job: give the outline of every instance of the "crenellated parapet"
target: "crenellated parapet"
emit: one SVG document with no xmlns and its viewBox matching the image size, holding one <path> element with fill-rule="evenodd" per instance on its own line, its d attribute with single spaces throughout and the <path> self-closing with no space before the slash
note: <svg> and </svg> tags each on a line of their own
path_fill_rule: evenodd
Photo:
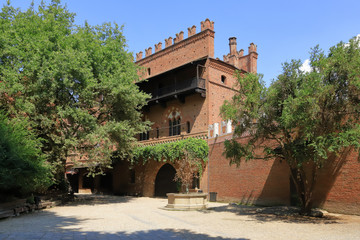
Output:
<svg viewBox="0 0 360 240">
<path fill-rule="evenodd" d="M 196 27 L 194 24 L 192 27 L 188 28 L 188 37 L 190 37 L 196 34 Z"/>
<path fill-rule="evenodd" d="M 157 43 L 159 44 L 155 44 L 155 53 L 161 50 L 162 50 L 162 42 Z"/>
<path fill-rule="evenodd" d="M 136 61 L 140 60 L 141 58 L 142 60 L 143 52 L 141 51 L 138 53 L 136 53 Z"/>
<path fill-rule="evenodd" d="M 173 38 L 171 37 L 167 38 L 169 39 L 165 39 L 165 48 L 166 48 L 172 45 L 173 43 Z"/>
<path fill-rule="evenodd" d="M 210 19 L 206 19 L 206 20 L 201 22 L 201 31 L 206 31 L 204 30 L 209 29 L 213 31 L 214 31 L 214 22 L 209 20 Z"/>
<path fill-rule="evenodd" d="M 250 43 L 250 45 L 248 48 L 248 55 L 244 55 L 244 50 L 242 49 L 238 51 L 237 50 L 237 45 L 236 38 L 232 36 L 229 40 L 230 53 L 226 55 L 223 56 L 223 61 L 245 71 L 250 72 L 256 73 L 257 71 L 257 47 L 254 43 Z"/>
<path fill-rule="evenodd" d="M 145 57 L 147 57 L 151 55 L 152 53 L 152 48 L 150 47 L 146 49 L 145 50 Z"/>
<path fill-rule="evenodd" d="M 155 51 L 156 52 L 152 53 L 152 48 L 150 47 L 145 50 L 145 58 L 146 58 L 152 55 L 181 42 L 188 39 L 184 39 L 184 33 L 182 30 L 181 32 L 177 33 L 175 37 L 175 38 L 170 37 L 166 39 L 165 40 L 165 47 L 166 48 L 162 49 L 162 44 L 160 41 L 159 43 L 154 45 L 155 47 Z M 201 32 L 208 30 L 214 31 L 214 22 L 209 20 L 210 19 L 206 19 L 206 20 L 201 22 Z M 196 27 L 194 24 L 193 26 L 188 28 L 188 38 L 192 37 L 196 35 Z M 139 61 L 143 59 L 143 55 L 142 52 L 138 52 L 140 53 L 136 53 L 136 61 Z"/>
<path fill-rule="evenodd" d="M 176 38 L 174 40 L 174 44 L 175 44 L 183 40 L 184 38 L 184 33 L 182 30 L 180 33 L 176 34 Z"/>
</svg>

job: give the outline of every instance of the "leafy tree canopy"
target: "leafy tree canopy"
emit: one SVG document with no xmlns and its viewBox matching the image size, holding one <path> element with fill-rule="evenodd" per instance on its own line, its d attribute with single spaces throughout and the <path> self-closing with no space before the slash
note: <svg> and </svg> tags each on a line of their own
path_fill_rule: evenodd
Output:
<svg viewBox="0 0 360 240">
<path fill-rule="evenodd" d="M 0 112 L 0 191 L 0 195 L 20 194 L 21 195 L 36 191 L 40 191 L 47 188 L 51 182 L 50 166 L 46 164 L 44 155 L 41 151 L 41 145 L 40 141 L 29 128 L 29 122 L 25 119 L 7 119 L 5 115 Z"/>
<path fill-rule="evenodd" d="M 273 158 L 281 159 L 287 163 L 299 196 L 303 213 L 309 213 L 312 205 L 312 193 L 316 182 L 317 172 L 329 159 L 330 154 L 337 154 L 349 147 L 360 148 L 360 127 L 359 123 L 360 111 L 360 54 L 359 41 L 354 38 L 348 44 L 340 43 L 330 49 L 326 55 L 318 46 L 311 50 L 311 72 L 305 72 L 301 70 L 301 63 L 298 59 L 283 64 L 283 72 L 272 83 L 269 88 L 265 87 L 259 75 L 248 74 L 244 76 L 238 76 L 238 92 L 231 101 L 225 102 L 221 109 L 223 116 L 230 118 L 236 123 L 235 137 L 247 137 L 248 141 L 244 143 L 235 140 L 227 141 L 225 154 L 232 164 L 240 164 L 242 159 L 248 160 L 258 158 L 266 159 Z"/>
<path fill-rule="evenodd" d="M 0 17 L 0 108 L 11 117 L 27 116 L 32 123 L 38 137 L 43 139 L 43 151 L 46 155 L 47 160 L 52 164 L 60 175 L 64 173 L 66 160 L 72 155 L 74 161 L 80 157 L 89 161 L 92 166 L 105 167 L 111 165 L 110 157 L 115 148 L 120 157 L 125 157 L 130 152 L 135 134 L 146 131 L 148 123 L 141 121 L 141 109 L 146 103 L 147 95 L 139 91 L 134 82 L 138 81 L 137 68 L 133 62 L 133 57 L 126 49 L 126 40 L 122 33 L 122 28 L 116 24 L 105 23 L 99 26 L 91 26 L 87 23 L 83 26 L 75 26 L 74 21 L 75 14 L 70 12 L 57 0 L 53 0 L 48 5 L 41 3 L 36 10 L 33 5 L 23 12 L 11 6 L 9 2 L 1 8 Z"/>
</svg>

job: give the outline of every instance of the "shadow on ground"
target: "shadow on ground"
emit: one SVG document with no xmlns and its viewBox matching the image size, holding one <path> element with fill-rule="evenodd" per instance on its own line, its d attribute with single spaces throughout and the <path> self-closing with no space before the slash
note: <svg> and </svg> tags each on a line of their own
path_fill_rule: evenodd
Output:
<svg viewBox="0 0 360 240">
<path fill-rule="evenodd" d="M 249 206 L 240 205 L 234 204 L 228 204 L 230 205 L 209 208 L 206 210 L 201 211 L 205 213 L 218 212 L 231 212 L 237 215 L 245 216 L 249 216 L 255 220 L 262 222 L 275 221 L 282 221 L 288 223 L 300 223 L 323 224 L 331 224 L 340 223 L 340 218 L 334 216 L 326 215 L 322 217 L 317 217 L 305 216 L 299 215 L 299 208 L 286 206 L 265 207 Z"/>
<path fill-rule="evenodd" d="M 74 199 L 66 204 L 68 206 L 89 205 L 107 204 L 122 203 L 126 203 L 132 201 L 132 200 L 137 197 L 125 196 L 106 195 L 96 194 L 78 194 L 74 195 Z"/>
<path fill-rule="evenodd" d="M 185 240 L 189 239 L 193 240 L 200 239 L 233 240 L 251 240 L 247 238 L 234 238 L 212 237 L 208 235 L 204 234 L 195 233 L 188 230 L 182 229 L 158 229 L 160 230 L 139 231 L 131 233 L 121 232 L 113 233 L 93 232 L 75 231 L 59 232 L 37 233 L 18 233 L 8 234 L 0 232 L 0 239 L 16 239 L 20 240 L 27 239 L 74 239 L 78 240 L 87 239 L 105 239 L 109 240 L 114 239 L 146 239 L 153 240 L 151 239 L 162 240 L 168 239 L 179 240 Z"/>
<path fill-rule="evenodd" d="M 95 218 L 81 219 L 74 217 L 67 217 L 59 216 L 51 212 L 40 212 L 27 215 L 20 218 L 13 218 L 2 220 L 0 220 L 0 239 L 15 239 L 19 240 L 36 239 L 49 239 L 53 240 L 60 239 L 74 239 L 78 240 L 85 239 L 147 239 L 165 240 L 170 239 L 178 240 L 185 239 L 190 239 L 194 240 L 199 239 L 236 240 L 251 240 L 247 238 L 226 238 L 218 236 L 214 237 L 203 233 L 198 233 L 185 229 L 157 229 L 128 232 L 121 231 L 112 233 L 96 231 L 85 231 L 80 228 L 83 222 L 91 220 L 95 220 Z"/>
</svg>

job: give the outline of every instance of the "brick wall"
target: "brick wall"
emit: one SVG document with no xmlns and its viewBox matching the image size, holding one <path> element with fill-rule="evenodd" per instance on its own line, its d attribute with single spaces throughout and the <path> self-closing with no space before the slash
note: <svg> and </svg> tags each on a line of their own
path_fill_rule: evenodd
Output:
<svg viewBox="0 0 360 240">
<path fill-rule="evenodd" d="M 235 68 L 232 66 L 230 66 L 219 61 L 213 59 L 209 59 L 208 68 L 207 67 L 208 77 L 207 93 L 209 108 L 209 124 L 219 123 L 223 120 L 220 115 L 220 108 L 223 104 L 225 100 L 230 100 L 235 92 L 231 89 L 236 85 Z"/>
<path fill-rule="evenodd" d="M 247 162 L 242 162 L 239 167 L 229 165 L 229 161 L 222 154 L 224 150 L 223 140 L 232 138 L 230 134 L 209 140 L 210 151 L 208 164 L 202 178 L 200 187 L 206 192 L 218 192 L 217 196 L 218 200 L 241 202 L 246 204 L 251 203 L 263 205 L 290 205 L 290 176 L 288 166 L 285 162 L 281 162 L 277 160 L 263 161 L 265 160 L 251 160 Z M 314 207 L 319 207 L 329 211 L 339 213 L 356 214 L 360 215 L 360 163 L 358 159 L 358 153 L 352 150 L 348 150 L 338 156 L 331 156 L 323 168 L 318 171 L 318 178 L 313 195 Z"/>
<path fill-rule="evenodd" d="M 226 135 L 208 141 L 210 149 L 208 165 L 201 181 L 201 188 L 209 192 L 217 192 L 217 200 L 241 202 L 245 204 L 256 204 L 267 205 L 290 204 L 290 191 L 288 170 L 286 164 L 278 161 L 271 161 L 255 160 L 247 162 L 242 162 L 239 167 L 229 165 L 229 161 L 222 154 L 224 150 L 223 141 L 227 138 L 231 138 L 231 135 Z"/>
<path fill-rule="evenodd" d="M 358 152 L 351 150 L 343 152 L 339 157 L 331 156 L 328 162 L 320 172 L 319 175 L 317 184 L 314 192 L 315 206 L 319 206 L 332 212 L 356 214 L 360 215 L 360 163 L 358 159 Z"/>
<path fill-rule="evenodd" d="M 156 129 L 159 128 L 160 138 L 169 136 L 169 117 L 172 113 L 179 114 L 181 118 L 181 133 L 186 135 L 187 127 L 186 122 L 190 121 L 190 133 L 194 133 L 206 131 L 208 126 L 207 121 L 208 115 L 206 102 L 206 98 L 201 97 L 199 93 L 185 97 L 185 103 L 181 103 L 179 100 L 175 99 L 167 102 L 165 108 L 159 104 L 152 106 L 148 112 L 144 113 L 145 119 L 147 119 L 154 123 L 150 132 L 150 139 L 156 138 Z"/>
</svg>

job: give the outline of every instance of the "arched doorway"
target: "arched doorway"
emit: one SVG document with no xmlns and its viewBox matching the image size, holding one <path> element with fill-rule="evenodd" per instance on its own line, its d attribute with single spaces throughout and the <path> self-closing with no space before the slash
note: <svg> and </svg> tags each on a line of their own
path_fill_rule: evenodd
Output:
<svg viewBox="0 0 360 240">
<path fill-rule="evenodd" d="M 166 196 L 166 193 L 174 193 L 178 192 L 177 189 L 177 185 L 174 179 L 176 171 L 174 167 L 170 164 L 166 164 L 161 167 L 156 176 L 155 185 L 155 196 L 159 196 L 163 197 Z"/>
</svg>

